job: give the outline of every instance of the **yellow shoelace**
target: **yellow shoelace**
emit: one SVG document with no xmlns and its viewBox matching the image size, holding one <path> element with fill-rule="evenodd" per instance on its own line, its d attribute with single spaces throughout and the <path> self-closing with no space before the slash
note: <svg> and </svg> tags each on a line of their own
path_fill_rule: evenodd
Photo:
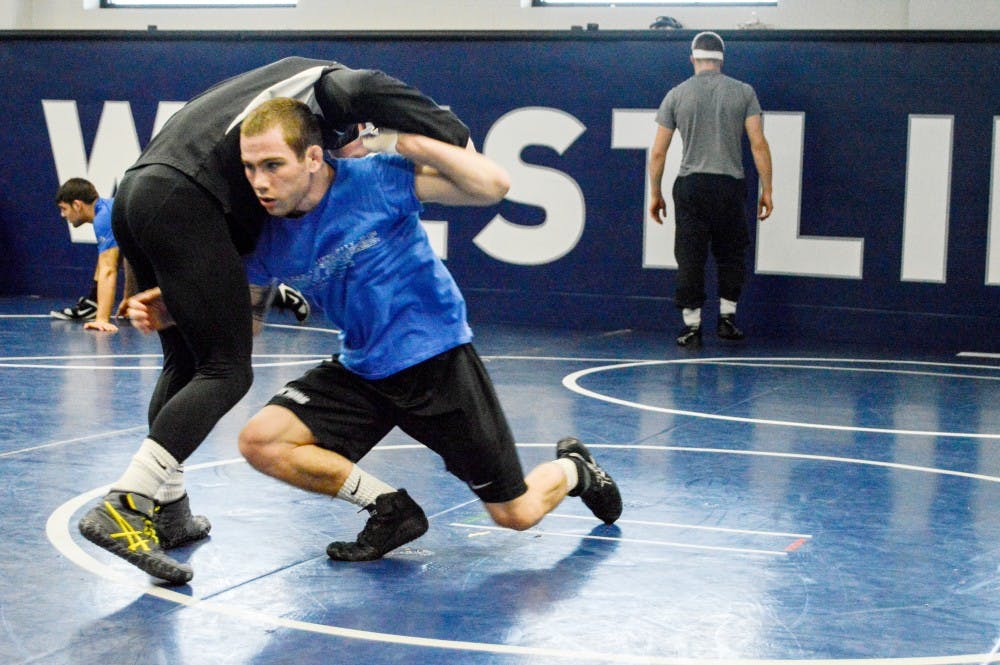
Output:
<svg viewBox="0 0 1000 665">
<path fill-rule="evenodd" d="M 109 513 L 122 530 L 119 532 L 110 534 L 110 538 L 123 538 L 128 540 L 128 549 L 134 551 L 141 548 L 144 551 L 151 551 L 150 542 L 158 543 L 158 538 L 155 529 L 150 520 L 144 518 L 144 529 L 141 531 L 136 530 L 109 502 L 105 501 L 104 504 Z"/>
</svg>

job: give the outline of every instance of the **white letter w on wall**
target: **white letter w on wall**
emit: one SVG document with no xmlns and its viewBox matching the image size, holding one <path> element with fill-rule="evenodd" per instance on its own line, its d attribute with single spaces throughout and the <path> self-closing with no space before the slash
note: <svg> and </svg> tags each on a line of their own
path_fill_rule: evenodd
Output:
<svg viewBox="0 0 1000 665">
<path fill-rule="evenodd" d="M 126 169 L 136 161 L 141 151 L 133 117 L 129 103 L 121 101 L 106 101 L 101 115 L 89 158 L 86 153 L 76 102 L 72 100 L 42 100 L 42 104 L 58 179 L 60 184 L 73 177 L 82 177 L 92 182 L 102 197 L 112 196 L 118 181 Z M 182 104 L 178 102 L 160 102 L 153 132 L 153 135 Z M 92 225 L 86 224 L 76 229 L 68 226 L 72 242 L 95 242 Z"/>
</svg>

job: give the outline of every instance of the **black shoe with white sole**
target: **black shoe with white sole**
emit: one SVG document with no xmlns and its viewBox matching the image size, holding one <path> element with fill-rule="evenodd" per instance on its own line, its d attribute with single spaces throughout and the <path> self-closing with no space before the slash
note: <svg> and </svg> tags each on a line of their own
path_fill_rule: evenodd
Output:
<svg viewBox="0 0 1000 665">
<path fill-rule="evenodd" d="M 579 481 L 576 487 L 569 492 L 569 496 L 579 496 L 587 507 L 606 524 L 613 524 L 620 516 L 623 509 L 622 500 L 616 483 L 610 476 L 596 461 L 583 443 L 573 437 L 565 437 L 557 443 L 557 458 L 567 458 L 573 460 L 577 466 Z"/>
<path fill-rule="evenodd" d="M 388 552 L 420 537 L 428 530 L 429 524 L 424 512 L 421 508 L 408 494 L 404 488 L 393 492 L 379 495 L 373 504 L 366 509 L 371 514 L 364 528 L 359 534 L 355 542 L 338 541 L 330 543 L 327 548 L 327 554 L 332 559 L 342 561 L 368 561 L 380 559 Z"/>
</svg>

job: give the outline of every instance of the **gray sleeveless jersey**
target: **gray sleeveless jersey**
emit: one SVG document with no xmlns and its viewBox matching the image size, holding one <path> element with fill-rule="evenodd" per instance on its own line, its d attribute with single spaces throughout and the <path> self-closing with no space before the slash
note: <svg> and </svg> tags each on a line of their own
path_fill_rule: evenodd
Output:
<svg viewBox="0 0 1000 665">
<path fill-rule="evenodd" d="M 683 144 L 683 156 L 679 175 L 684 176 L 696 173 L 724 174 L 737 178 L 744 178 L 742 162 L 742 141 L 746 119 L 762 113 L 756 93 L 750 85 L 712 70 L 693 76 L 669 91 L 662 101 L 656 116 L 656 122 L 665 128 L 679 131 Z"/>
</svg>

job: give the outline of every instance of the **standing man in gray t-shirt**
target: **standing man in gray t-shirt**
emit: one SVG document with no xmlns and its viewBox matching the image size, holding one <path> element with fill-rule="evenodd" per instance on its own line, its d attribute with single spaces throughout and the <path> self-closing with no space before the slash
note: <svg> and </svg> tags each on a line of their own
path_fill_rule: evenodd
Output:
<svg viewBox="0 0 1000 665">
<path fill-rule="evenodd" d="M 650 151 L 649 172 L 651 187 L 650 215 L 659 224 L 666 218 L 666 206 L 661 187 L 666 155 L 674 132 L 679 130 L 683 145 L 682 163 L 672 191 L 676 217 L 675 256 L 678 264 L 675 303 L 682 311 L 684 326 L 677 338 L 677 345 L 693 348 L 702 346 L 701 309 L 706 298 L 704 272 L 710 248 L 717 266 L 720 306 L 717 333 L 721 339 L 740 340 L 745 336 L 735 323 L 736 306 L 746 279 L 745 254 L 750 242 L 744 209 L 746 192 L 742 156 L 742 136 L 747 134 L 760 183 L 758 219 L 765 220 L 772 213 L 772 175 L 770 150 L 762 129 L 761 107 L 753 87 L 721 73 L 724 51 L 723 39 L 715 32 L 702 32 L 693 39 L 690 59 L 695 75 L 667 92 L 656 114 L 657 133 Z"/>
</svg>

